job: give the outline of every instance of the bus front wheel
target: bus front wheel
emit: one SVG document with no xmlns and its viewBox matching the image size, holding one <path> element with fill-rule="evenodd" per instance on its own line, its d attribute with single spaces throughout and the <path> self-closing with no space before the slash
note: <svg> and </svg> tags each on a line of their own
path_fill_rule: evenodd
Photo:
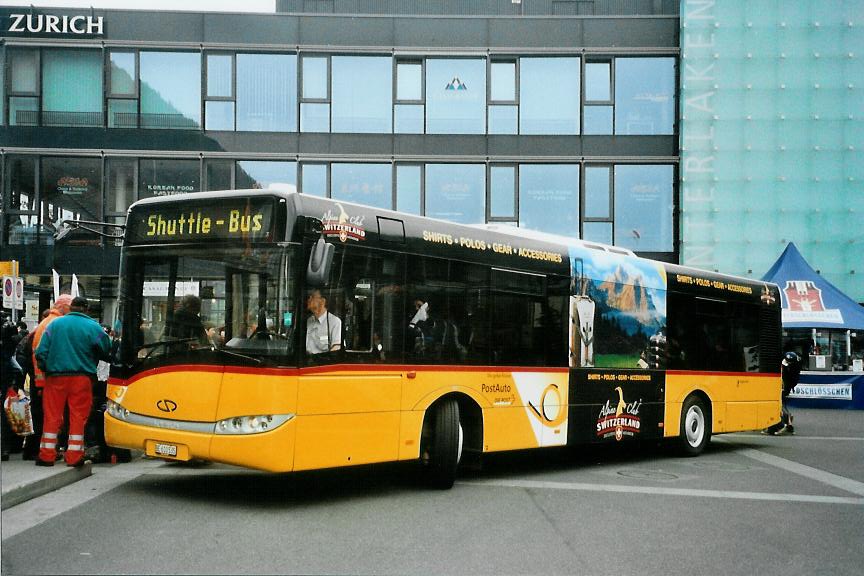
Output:
<svg viewBox="0 0 864 576">
<path fill-rule="evenodd" d="M 681 419 L 678 442 L 679 452 L 684 456 L 696 456 L 702 453 L 710 440 L 711 432 L 711 417 L 710 412 L 704 400 L 698 396 L 693 395 L 687 398 L 682 407 Z"/>
<path fill-rule="evenodd" d="M 424 431 L 421 449 L 421 462 L 423 466 L 425 479 L 430 486 L 439 489 L 450 489 L 455 481 L 459 461 L 461 457 L 463 437 L 459 414 L 459 406 L 455 399 L 450 398 L 442 401 L 435 407 L 434 412 L 431 416 L 431 428 Z"/>
</svg>

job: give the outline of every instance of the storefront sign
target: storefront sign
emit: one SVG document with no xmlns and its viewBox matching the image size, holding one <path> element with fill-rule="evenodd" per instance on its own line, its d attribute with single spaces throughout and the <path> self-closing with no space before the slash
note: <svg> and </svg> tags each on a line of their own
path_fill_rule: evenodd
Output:
<svg viewBox="0 0 864 576">
<path fill-rule="evenodd" d="M 79 195 L 86 194 L 89 188 L 89 179 L 85 177 L 79 178 L 66 176 L 61 178 L 57 182 L 57 191 L 63 194 L 70 195 Z"/>
<path fill-rule="evenodd" d="M 30 14 L 10 14 L 5 28 L 8 33 L 50 35 L 99 36 L 104 35 L 104 25 L 103 16 L 68 15 L 38 14 L 28 13 Z"/>
<path fill-rule="evenodd" d="M 812 384 L 800 384 L 799 382 L 789 395 L 790 398 L 824 399 L 841 400 L 852 400 L 852 383 L 840 384 L 822 384 L 818 385 Z"/>
<path fill-rule="evenodd" d="M 169 293 L 169 281 L 145 281 L 143 287 L 143 296 L 148 297 L 167 297 Z M 195 281 L 184 282 L 180 281 L 175 283 L 174 295 L 178 296 L 191 294 L 199 297 L 199 282 Z"/>
</svg>

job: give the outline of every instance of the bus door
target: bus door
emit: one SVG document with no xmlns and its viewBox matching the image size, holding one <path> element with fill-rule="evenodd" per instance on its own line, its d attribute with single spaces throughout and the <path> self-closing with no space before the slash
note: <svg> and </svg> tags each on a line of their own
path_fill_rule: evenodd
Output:
<svg viewBox="0 0 864 576">
<path fill-rule="evenodd" d="M 305 359 L 299 382 L 295 470 L 349 465 L 396 460 L 398 455 L 402 382 L 405 371 L 390 365 L 402 361 L 404 332 L 403 256 L 396 254 L 374 251 L 354 246 L 339 246 L 336 251 L 327 286 L 305 289 L 301 340 L 303 344 Z"/>
</svg>

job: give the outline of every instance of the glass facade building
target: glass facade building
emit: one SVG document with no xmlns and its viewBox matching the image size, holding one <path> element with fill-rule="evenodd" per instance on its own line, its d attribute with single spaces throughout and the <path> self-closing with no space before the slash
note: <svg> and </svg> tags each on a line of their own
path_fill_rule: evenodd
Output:
<svg viewBox="0 0 864 576">
<path fill-rule="evenodd" d="M 679 18 L 677 2 L 656 2 L 644 12 L 598 0 L 590 14 L 555 12 L 578 3 L 547 2 L 531 15 L 510 2 L 450 3 L 436 16 L 422 13 L 429 6 L 387 2 L 368 2 L 368 14 L 350 15 L 357 3 L 338 0 L 327 10 L 307 2 L 278 2 L 276 15 L 92 10 L 103 22 L 96 34 L 53 34 L 38 27 L 38 15 L 77 15 L 72 9 L 28 9 L 24 32 L 5 35 L 0 52 L 3 82 L 0 136 L 3 196 L 0 237 L 4 260 L 20 260 L 28 289 L 40 292 L 38 308 L 47 307 L 53 268 L 67 285 L 74 272 L 87 295 L 103 303 L 103 319 L 109 320 L 120 253 L 115 241 L 79 230 L 55 245 L 54 232 L 64 220 L 78 219 L 121 223 L 129 204 L 141 198 L 218 189 L 273 188 L 329 197 L 470 224 L 493 222 L 614 244 L 669 261 L 679 260 L 677 219 Z M 19 8 L 0 8 L 4 31 Z"/>
</svg>

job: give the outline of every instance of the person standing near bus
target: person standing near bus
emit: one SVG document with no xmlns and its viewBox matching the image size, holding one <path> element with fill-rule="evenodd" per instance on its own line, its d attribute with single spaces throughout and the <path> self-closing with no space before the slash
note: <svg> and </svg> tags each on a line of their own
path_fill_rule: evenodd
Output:
<svg viewBox="0 0 864 576">
<path fill-rule="evenodd" d="M 797 353 L 789 351 L 785 354 L 781 364 L 781 375 L 783 387 L 782 392 L 782 400 L 781 421 L 763 430 L 762 433 L 769 435 L 791 435 L 795 433 L 793 423 L 792 425 L 793 417 L 789 411 L 787 399 L 792 390 L 798 383 L 800 377 L 801 367 L 801 360 Z"/>
<path fill-rule="evenodd" d="M 72 300 L 69 313 L 48 325 L 35 352 L 37 363 L 46 375 L 44 391 L 44 423 L 39 455 L 35 462 L 37 466 L 53 466 L 56 458 L 58 433 L 63 420 L 63 412 L 67 403 L 69 408 L 68 445 L 65 455 L 66 466 L 77 467 L 83 465 L 85 452 L 84 433 L 92 402 L 92 385 L 96 377 L 98 360 L 110 360 L 111 343 L 108 336 L 99 324 L 86 314 L 90 306 L 86 298 L 77 297 Z"/>
<path fill-rule="evenodd" d="M 306 350 L 308 354 L 318 354 L 330 351 L 336 351 L 341 349 L 342 333 L 342 323 L 340 318 L 327 310 L 327 301 L 319 289 L 314 289 L 307 295 L 306 306 L 311 315 L 307 320 L 306 341 Z"/>
</svg>

